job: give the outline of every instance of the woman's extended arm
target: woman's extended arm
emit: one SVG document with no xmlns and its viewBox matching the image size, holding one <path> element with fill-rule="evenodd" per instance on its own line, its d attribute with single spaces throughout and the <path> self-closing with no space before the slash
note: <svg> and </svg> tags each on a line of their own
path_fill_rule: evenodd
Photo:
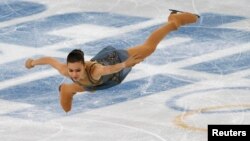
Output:
<svg viewBox="0 0 250 141">
<path fill-rule="evenodd" d="M 98 80 L 102 77 L 100 76 L 111 74 L 116 73 L 120 71 L 125 68 L 131 67 L 140 62 L 143 61 L 140 56 L 136 55 L 129 57 L 126 61 L 113 65 L 104 66 L 100 64 L 96 65 L 94 68 L 93 72 L 92 73 L 92 77 L 96 80 Z"/>
<path fill-rule="evenodd" d="M 32 68 L 37 65 L 49 65 L 56 69 L 57 70 L 63 75 L 65 76 L 69 76 L 68 73 L 67 69 L 67 65 L 60 62 L 54 58 L 52 57 L 40 57 L 42 58 L 34 59 L 30 59 L 30 58 L 26 60 L 25 65 L 25 67 L 29 69 Z"/>
</svg>

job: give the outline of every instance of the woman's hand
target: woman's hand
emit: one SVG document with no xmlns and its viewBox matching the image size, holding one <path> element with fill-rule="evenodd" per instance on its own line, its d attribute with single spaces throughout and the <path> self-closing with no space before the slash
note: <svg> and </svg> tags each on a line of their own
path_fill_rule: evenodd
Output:
<svg viewBox="0 0 250 141">
<path fill-rule="evenodd" d="M 25 67 L 28 69 L 30 69 L 34 67 L 34 65 L 32 65 L 32 63 L 33 59 L 29 58 L 30 59 L 27 59 L 25 63 Z"/>
<path fill-rule="evenodd" d="M 133 55 L 135 56 L 131 56 L 126 60 L 124 62 L 113 65 L 110 65 L 104 66 L 100 64 L 95 65 L 94 69 L 93 70 L 91 76 L 92 74 L 92 76 L 95 80 L 99 80 L 101 77 L 102 76 L 111 74 L 116 73 L 120 71 L 125 68 L 134 66 L 136 64 L 142 61 L 143 61 L 142 57 L 138 55 Z"/>
<path fill-rule="evenodd" d="M 142 60 L 143 62 L 143 58 L 139 55 L 132 55 L 134 56 L 130 56 L 124 63 L 124 66 L 127 67 L 131 67 L 141 62 Z"/>
</svg>

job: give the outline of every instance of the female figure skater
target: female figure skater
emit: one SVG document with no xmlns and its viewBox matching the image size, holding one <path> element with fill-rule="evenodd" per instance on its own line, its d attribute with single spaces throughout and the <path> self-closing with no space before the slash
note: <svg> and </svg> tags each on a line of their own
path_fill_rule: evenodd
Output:
<svg viewBox="0 0 250 141">
<path fill-rule="evenodd" d="M 57 70 L 63 75 L 72 79 L 73 83 L 69 84 L 62 84 L 59 86 L 60 96 L 60 103 L 65 112 L 71 111 L 73 96 L 78 92 L 91 91 L 104 89 L 112 87 L 119 84 L 123 81 L 134 65 L 142 61 L 147 57 L 154 52 L 157 46 L 164 37 L 170 32 L 178 29 L 180 26 L 196 22 L 198 20 L 199 16 L 195 14 L 174 10 L 170 10 L 172 11 L 168 18 L 168 22 L 161 27 L 152 32 L 145 42 L 139 45 L 129 48 L 125 50 L 118 50 L 110 46 L 103 49 L 93 58 L 89 61 L 84 61 L 84 54 L 81 50 L 75 49 L 68 54 L 66 64 L 62 63 L 55 59 L 51 57 L 44 57 L 36 59 L 27 59 L 25 63 L 25 67 L 29 69 L 37 65 L 43 65 L 47 64 L 50 65 Z"/>
</svg>

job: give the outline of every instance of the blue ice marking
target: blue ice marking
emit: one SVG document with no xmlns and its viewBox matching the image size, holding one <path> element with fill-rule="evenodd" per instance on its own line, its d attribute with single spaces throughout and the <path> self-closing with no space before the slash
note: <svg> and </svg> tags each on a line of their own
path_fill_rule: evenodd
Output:
<svg viewBox="0 0 250 141">
<path fill-rule="evenodd" d="M 59 98 L 58 85 L 62 82 L 63 78 L 62 76 L 55 76 L 47 78 L 46 78 L 36 81 L 21 84 L 21 85 L 16 86 L 1 90 L 0 93 L 0 99 L 4 99 L 10 101 L 23 103 L 27 103 L 35 106 L 32 107 L 10 112 L 3 115 L 8 116 L 15 117 L 24 119 L 43 120 L 47 120 L 54 117 L 58 117 L 58 114 L 63 114 L 61 107 L 60 109 Z"/>
<path fill-rule="evenodd" d="M 248 76 L 244 78 L 250 79 L 250 76 Z"/>
<path fill-rule="evenodd" d="M 76 95 L 74 99 L 74 105 L 73 109 L 71 113 L 75 113 L 84 112 L 89 110 L 103 107 L 131 100 L 164 91 L 187 85 L 193 83 L 189 81 L 177 76 L 156 75 L 156 76 L 141 79 L 123 83 L 115 87 L 105 90 L 97 91 L 93 94 Z M 35 106 L 25 110 L 21 110 L 6 114 L 15 117 L 23 118 L 27 119 L 27 112 L 33 111 L 39 109 L 40 113 L 39 111 L 33 118 L 40 118 L 44 113 L 42 112 L 53 112 L 57 114 L 63 113 L 61 108 L 60 108 L 58 96 L 58 86 L 62 80 L 62 77 L 56 76 L 47 78 L 32 82 L 30 82 L 16 86 L 6 89 L 0 90 L 0 99 L 31 104 Z"/>
<path fill-rule="evenodd" d="M 41 105 L 46 107 L 48 105 L 59 102 L 58 101 L 58 86 L 63 79 L 63 77 L 61 76 L 55 76 L 47 78 L 46 78 L 39 80 L 25 83 L 16 86 L 1 90 L 0 93 L 0 99 L 2 99 L 16 102 L 20 102 L 24 103 L 33 104 L 37 106 L 41 106 Z"/>
<path fill-rule="evenodd" d="M 92 41 L 87 43 L 77 45 L 71 48 L 79 48 L 85 51 L 86 54 L 94 56 L 96 53 L 102 49 L 107 46 L 112 46 L 116 48 L 117 49 L 124 49 L 143 43 L 146 39 L 152 32 L 154 30 L 161 25 L 157 25 L 155 26 L 154 26 L 131 32 L 119 35 L 119 36 L 110 37 L 102 39 L 96 41 Z M 62 49 L 68 51 L 70 50 L 68 49 Z"/>
<path fill-rule="evenodd" d="M 198 22 L 195 24 L 194 24 L 195 26 L 210 27 L 217 27 L 222 25 L 223 24 L 227 24 L 236 22 L 246 19 L 245 17 L 237 16 L 233 15 L 229 15 L 214 13 L 203 13 L 201 14 L 202 20 L 202 22 Z"/>
<path fill-rule="evenodd" d="M 234 29 L 222 28 L 223 24 L 227 24 L 229 23 L 236 22 L 246 19 L 243 17 L 237 16 L 223 15 L 208 13 L 204 13 L 206 14 L 202 14 L 203 19 L 202 23 L 192 24 L 181 28 L 177 31 L 171 32 L 166 38 L 170 39 L 175 37 L 180 38 L 178 37 L 185 38 L 189 38 L 192 40 L 177 44 L 161 49 L 161 50 L 157 49 L 155 53 L 153 53 L 151 57 L 149 57 L 148 61 L 156 65 L 160 65 L 178 61 L 183 60 L 197 56 L 228 48 L 240 45 L 249 42 L 250 36 L 250 32 L 241 30 Z M 222 27 L 217 27 L 221 25 Z M 161 57 L 164 56 L 164 59 Z"/>
<path fill-rule="evenodd" d="M 83 12 L 81 13 L 66 13 L 64 14 L 51 16 L 47 18 L 41 19 L 36 21 L 28 22 L 8 27 L 0 29 L 0 42 L 12 44 L 34 47 L 41 47 L 61 42 L 72 39 L 64 37 L 62 36 L 50 35 L 47 33 L 56 30 L 58 30 L 82 24 L 90 24 L 109 27 L 117 28 L 138 23 L 149 20 L 148 18 L 136 17 L 109 13 L 91 12 Z"/>
<path fill-rule="evenodd" d="M 75 106 L 72 112 L 77 113 L 79 113 L 79 111 L 87 111 L 92 109 L 99 108 L 131 100 L 158 93 L 158 92 L 165 91 L 180 87 L 194 83 L 190 81 L 181 77 L 169 75 L 156 75 L 154 76 L 140 79 L 128 82 L 122 83 L 121 84 L 106 90 L 97 91 L 93 94 L 87 95 L 79 95 L 79 96 L 75 98 L 74 104 Z"/>
<path fill-rule="evenodd" d="M 10 20 L 17 18 L 28 16 L 40 13 L 46 10 L 46 6 L 45 6 L 41 4 L 31 2 L 17 1 L 10 1 L 12 2 L 5 1 L 4 3 L 0 3 L 0 22 L 2 22 Z"/>
<path fill-rule="evenodd" d="M 242 53 L 236 54 L 218 59 L 207 62 L 205 62 L 201 63 L 186 67 L 186 68 L 183 69 L 186 69 L 198 71 L 210 73 L 217 74 L 225 75 L 240 71 L 245 70 L 250 68 L 250 51 L 246 52 L 244 52 Z"/>
<path fill-rule="evenodd" d="M 237 16 L 214 14 L 210 13 L 202 14 L 203 19 L 202 23 L 193 24 L 183 27 L 176 31 L 171 32 L 165 39 L 170 39 L 175 37 L 180 38 L 189 38 L 192 40 L 181 43 L 175 44 L 171 46 L 156 50 L 151 56 L 147 58 L 148 63 L 155 65 L 161 65 L 186 59 L 208 53 L 227 48 L 233 47 L 237 45 L 242 44 L 249 42 L 250 35 L 248 31 L 244 31 L 233 29 L 224 28 L 218 27 L 224 24 L 240 21 L 246 19 L 243 17 Z M 131 32 L 123 34 L 118 36 L 105 38 L 100 40 L 90 42 L 72 47 L 73 48 L 80 48 L 85 51 L 86 55 L 95 55 L 95 52 L 97 52 L 103 48 L 110 45 L 116 48 L 120 49 L 124 49 L 143 43 L 150 34 L 161 25 L 156 25 Z"/>
<path fill-rule="evenodd" d="M 0 82 L 5 80 L 12 79 L 32 73 L 40 71 L 47 70 L 50 68 L 49 65 L 39 66 L 35 67 L 31 69 L 29 69 L 25 68 L 25 63 L 26 59 L 21 59 L 19 60 L 4 64 L 0 64 L 1 71 L 0 76 Z M 33 56 L 30 58 L 37 58 L 42 56 Z M 62 62 L 64 62 L 60 60 L 64 60 L 61 58 L 55 58 L 58 59 Z"/>
<path fill-rule="evenodd" d="M 95 95 L 94 96 L 90 95 L 79 97 L 80 101 L 83 97 L 86 101 L 85 102 L 81 102 L 79 101 L 79 104 L 83 106 L 77 106 L 82 108 L 84 107 L 87 108 L 89 104 L 93 106 L 90 107 L 98 107 L 101 105 L 109 105 L 118 103 L 142 97 L 148 95 L 154 94 L 163 91 L 165 91 L 179 87 L 181 87 L 193 83 L 182 78 L 177 76 L 173 76 L 169 75 L 170 76 L 162 75 L 154 75 L 156 76 L 144 78 L 124 83 L 112 88 L 100 91 L 96 91 Z M 95 104 L 95 101 L 98 101 L 98 104 Z"/>
<path fill-rule="evenodd" d="M 185 97 L 199 93 L 200 94 L 205 94 L 206 91 L 207 92 L 211 92 L 219 90 L 226 90 L 224 89 L 233 90 L 250 90 L 250 87 L 221 87 L 223 88 L 218 88 L 208 89 L 200 90 L 192 92 L 185 93 L 176 95 L 171 98 L 166 102 L 166 106 L 172 109 L 177 111 L 184 112 L 196 110 L 198 109 L 192 109 L 185 107 L 180 106 L 177 104 L 178 100 L 179 100 Z M 250 110 L 249 108 L 245 108 L 243 109 L 239 109 L 227 110 L 211 111 L 201 111 L 201 113 L 206 114 L 229 113 L 245 112 L 249 112 Z M 208 101 L 210 100 L 209 98 Z M 202 93 L 203 91 L 204 93 Z"/>
</svg>

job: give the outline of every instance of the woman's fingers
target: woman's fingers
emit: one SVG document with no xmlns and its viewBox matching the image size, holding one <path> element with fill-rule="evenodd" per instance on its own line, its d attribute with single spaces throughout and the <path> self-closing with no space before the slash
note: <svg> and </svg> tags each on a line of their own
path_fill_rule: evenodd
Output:
<svg viewBox="0 0 250 141">
<path fill-rule="evenodd" d="M 143 59 L 141 55 L 136 54 L 132 56 L 131 56 L 126 60 L 126 64 L 128 64 L 125 66 L 133 66 L 141 62 L 142 60 L 143 62 Z"/>
<path fill-rule="evenodd" d="M 142 56 L 137 54 L 136 53 L 133 57 L 133 58 L 138 59 L 142 58 Z"/>
</svg>

